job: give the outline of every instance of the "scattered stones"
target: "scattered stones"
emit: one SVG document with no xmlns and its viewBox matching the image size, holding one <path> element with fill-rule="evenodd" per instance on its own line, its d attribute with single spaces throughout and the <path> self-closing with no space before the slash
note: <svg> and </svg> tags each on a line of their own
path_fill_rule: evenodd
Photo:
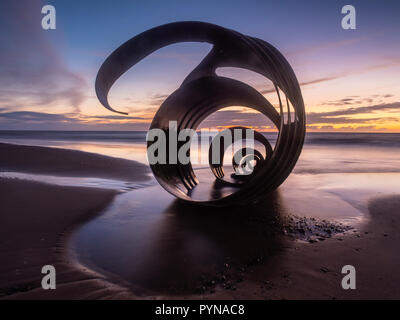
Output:
<svg viewBox="0 0 400 320">
<path fill-rule="evenodd" d="M 273 225 L 269 233 L 275 235 L 284 235 L 295 240 L 305 241 L 311 243 L 317 243 L 333 237 L 338 234 L 343 233 L 351 229 L 356 232 L 352 227 L 342 224 L 314 218 L 302 217 L 292 215 L 281 217 Z M 271 252 L 267 251 L 254 256 L 245 262 L 240 262 L 228 256 L 223 257 L 221 263 L 217 268 L 218 271 L 212 275 L 203 276 L 199 277 L 198 282 L 195 287 L 198 294 L 215 293 L 217 289 L 232 290 L 237 290 L 237 287 L 246 277 L 251 275 L 255 266 L 262 263 L 268 259 Z M 273 289 L 273 284 L 267 280 L 260 284 L 260 289 L 267 290 Z M 290 283 L 291 279 L 288 271 L 283 271 L 281 275 L 285 283 Z M 320 267 L 320 271 L 326 273 L 331 271 L 326 267 Z M 334 237 L 340 241 L 344 239 L 336 237 Z M 355 236 L 361 236 L 355 232 Z M 295 245 L 294 249 L 299 249 Z"/>
<path fill-rule="evenodd" d="M 195 289 L 197 293 L 198 293 L 202 294 L 206 292 L 206 287 L 203 286 L 199 287 L 201 286 L 197 287 L 195 288 L 197 289 Z"/>
<path fill-rule="evenodd" d="M 291 237 L 295 239 L 307 241 L 313 243 L 320 241 L 324 241 L 325 239 L 330 238 L 335 234 L 344 233 L 349 230 L 354 229 L 350 226 L 339 223 L 330 222 L 326 220 L 321 220 L 314 218 L 300 217 L 295 215 L 288 217 L 282 221 L 282 234 Z"/>
<path fill-rule="evenodd" d="M 273 286 L 272 282 L 268 281 L 263 281 L 260 287 L 264 289 L 270 290 L 274 287 Z"/>
</svg>

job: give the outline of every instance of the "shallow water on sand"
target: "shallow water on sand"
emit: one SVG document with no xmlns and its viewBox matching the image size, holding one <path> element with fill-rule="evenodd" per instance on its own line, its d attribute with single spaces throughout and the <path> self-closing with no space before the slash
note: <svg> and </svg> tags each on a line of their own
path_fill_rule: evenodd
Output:
<svg viewBox="0 0 400 320">
<path fill-rule="evenodd" d="M 82 187 L 87 187 L 96 188 L 118 190 L 116 191 L 124 192 L 149 186 L 155 185 L 156 181 L 153 180 L 149 182 L 141 183 L 136 183 L 132 182 L 108 179 L 87 177 L 69 177 L 48 175 L 38 174 L 24 173 L 14 172 L 0 172 L 0 178 L 15 178 L 17 179 L 34 181 L 51 184 L 63 186 Z"/>
<path fill-rule="evenodd" d="M 282 187 L 259 204 L 251 206 L 230 208 L 206 208 L 185 204 L 168 194 L 159 185 L 125 193 L 116 197 L 115 201 L 99 216 L 82 227 L 74 236 L 73 243 L 77 251 L 78 259 L 85 265 L 101 272 L 113 274 L 138 291 L 174 292 L 192 291 L 202 283 L 202 278 L 211 278 L 220 272 L 220 267 L 228 263 L 245 264 L 259 257 L 266 260 L 283 249 L 274 228 L 279 221 L 278 217 L 290 215 L 309 217 L 334 221 L 357 227 L 366 222 L 368 200 L 382 194 L 392 194 L 400 185 L 400 174 L 369 174 L 356 173 L 347 175 L 335 174 L 292 174 Z"/>
</svg>

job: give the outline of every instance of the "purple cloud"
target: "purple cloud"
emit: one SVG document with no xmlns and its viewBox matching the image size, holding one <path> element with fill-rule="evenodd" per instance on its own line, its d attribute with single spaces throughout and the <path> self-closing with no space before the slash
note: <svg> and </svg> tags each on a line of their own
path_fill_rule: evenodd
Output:
<svg viewBox="0 0 400 320">
<path fill-rule="evenodd" d="M 30 0 L 23 3 L 16 1 L 6 1 L 1 3 L 0 16 L 1 25 L 0 32 L 1 36 L 0 51 L 0 106 L 16 109 L 39 106 L 50 106 L 54 103 L 61 103 L 70 106 L 74 112 L 79 112 L 79 107 L 85 98 L 86 81 L 79 74 L 70 70 L 60 55 L 50 43 L 50 38 L 57 34 L 58 30 L 46 31 L 41 28 L 41 8 L 43 4 L 40 0 Z"/>
</svg>

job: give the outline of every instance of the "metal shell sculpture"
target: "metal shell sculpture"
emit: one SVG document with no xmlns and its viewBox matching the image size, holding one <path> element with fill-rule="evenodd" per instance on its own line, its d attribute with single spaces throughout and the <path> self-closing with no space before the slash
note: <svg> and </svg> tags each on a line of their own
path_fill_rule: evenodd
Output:
<svg viewBox="0 0 400 320">
<path fill-rule="evenodd" d="M 179 198 L 208 205 L 221 206 L 254 202 L 277 188 L 288 176 L 294 167 L 302 149 L 305 135 L 305 108 L 299 84 L 291 67 L 282 54 L 270 44 L 260 39 L 244 35 L 239 32 L 208 23 L 198 22 L 178 22 L 159 26 L 139 34 L 117 48 L 105 61 L 99 70 L 95 84 L 97 96 L 104 107 L 112 111 L 122 113 L 113 109 L 108 102 L 108 92 L 116 80 L 131 67 L 153 52 L 168 45 L 181 42 L 206 42 L 213 45 L 212 49 L 200 63 L 184 80 L 180 87 L 163 102 L 154 117 L 150 129 L 159 128 L 168 135 L 170 121 L 176 121 L 178 134 L 181 130 L 190 129 L 196 130 L 201 122 L 211 114 L 225 107 L 234 106 L 242 106 L 254 109 L 269 118 L 279 131 L 274 148 L 260 132 L 254 132 L 254 139 L 263 144 L 266 150 L 266 156 L 255 150 L 241 150 L 243 158 L 251 154 L 256 163 L 254 172 L 244 179 L 232 179 L 225 181 L 221 165 L 209 163 L 217 182 L 224 182 L 233 187 L 231 193 L 214 192 L 212 197 L 203 201 L 194 200 L 191 195 L 198 182 L 191 163 L 185 164 L 179 163 L 152 164 L 151 168 L 156 179 L 164 189 Z M 279 111 L 260 93 L 252 87 L 240 81 L 216 75 L 216 69 L 221 67 L 234 67 L 246 69 L 265 76 L 273 83 L 279 102 Z M 241 165 L 233 159 L 232 165 L 235 170 Z M 246 130 L 240 126 L 231 129 Z"/>
</svg>

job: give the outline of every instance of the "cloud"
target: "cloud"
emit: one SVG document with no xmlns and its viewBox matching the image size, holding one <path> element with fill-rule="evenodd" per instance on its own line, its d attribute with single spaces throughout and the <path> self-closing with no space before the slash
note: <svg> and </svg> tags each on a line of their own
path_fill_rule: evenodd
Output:
<svg viewBox="0 0 400 320">
<path fill-rule="evenodd" d="M 351 123 L 355 124 L 374 123 L 380 123 L 389 121 L 392 122 L 400 122 L 400 118 L 397 116 L 390 117 L 386 116 L 381 116 L 370 118 L 355 118 L 350 116 L 356 115 L 375 114 L 379 115 L 379 112 L 400 113 L 400 102 L 396 102 L 392 103 L 382 104 L 377 105 L 360 107 L 355 107 L 326 112 L 318 112 L 320 113 L 312 112 L 307 114 L 307 124 L 327 124 L 331 123 L 336 124 L 344 124 Z"/>
<path fill-rule="evenodd" d="M 127 120 L 148 120 L 152 118 L 129 116 L 124 116 L 112 115 L 100 116 L 96 115 L 90 116 L 79 116 L 79 117 L 74 114 L 54 114 L 38 112 L 28 111 L 14 111 L 12 112 L 6 112 L 0 113 L 0 119 L 5 119 L 21 121 L 26 122 L 37 122 L 39 123 L 51 121 L 52 122 L 59 122 L 82 123 L 86 120 L 93 120 L 97 119 L 102 120 L 114 120 L 118 121 Z"/>
<path fill-rule="evenodd" d="M 326 117 L 331 117 L 347 115 L 364 114 L 374 113 L 380 111 L 400 112 L 400 102 L 396 102 L 392 103 L 382 104 L 369 106 L 359 107 L 355 107 L 343 109 L 332 111 L 320 113 L 309 113 L 309 115 L 315 114 L 316 115 L 320 115 Z"/>
<path fill-rule="evenodd" d="M 226 126 L 239 125 L 249 126 L 256 127 L 261 127 L 268 126 L 275 127 L 273 123 L 265 116 L 257 112 L 249 112 L 238 110 L 221 110 L 213 114 L 206 119 L 201 123 L 201 128 L 206 128 Z"/>
<path fill-rule="evenodd" d="M 109 120 L 150 120 L 153 118 L 151 117 L 147 117 L 131 116 L 127 116 L 111 115 L 107 115 L 105 116 L 81 116 L 80 118 L 86 119 L 90 119 Z"/>
<path fill-rule="evenodd" d="M 353 124 L 378 123 L 382 123 L 390 121 L 400 121 L 399 118 L 395 117 L 385 117 L 365 118 L 361 118 L 341 117 L 337 117 L 333 118 L 322 116 L 315 116 L 312 114 L 307 117 L 307 124 L 325 124 L 329 123 L 336 124 Z"/>
<path fill-rule="evenodd" d="M 165 100 L 169 95 L 170 94 L 160 93 L 155 93 L 157 94 L 152 94 L 149 98 L 147 102 L 148 105 L 155 106 L 160 106 Z"/>
<path fill-rule="evenodd" d="M 338 79 L 345 76 L 345 74 L 341 74 L 339 75 L 334 76 L 330 76 L 314 79 L 315 80 L 305 81 L 300 83 L 300 86 L 306 86 L 314 84 L 316 84 L 333 80 Z M 266 94 L 276 92 L 275 88 L 271 86 L 266 89 L 258 91 L 262 94 Z"/>
<path fill-rule="evenodd" d="M 71 122 L 76 122 L 78 119 L 62 114 L 53 114 L 37 112 L 29 111 L 15 111 L 11 112 L 6 112 L 0 113 L 0 119 L 4 119 L 25 122 L 50 122 L 48 121 L 55 122 L 62 122 L 66 121 Z"/>
<path fill-rule="evenodd" d="M 303 54 L 311 54 L 321 50 L 340 48 L 340 47 L 352 45 L 361 41 L 367 39 L 367 37 L 361 37 L 359 38 L 342 40 L 338 41 L 327 42 L 312 46 L 308 46 L 304 48 L 296 49 L 292 51 L 288 51 L 287 50 L 286 55 L 291 56 L 297 56 Z"/>
<path fill-rule="evenodd" d="M 78 115 L 74 113 L 62 114 L 57 114 L 29 111 L 14 111 L 4 112 L 5 110 L 0 110 L 0 125 L 3 130 L 12 130 L 19 129 L 22 127 L 26 130 L 41 130 L 44 128 L 47 130 L 147 130 L 149 126 L 149 119 L 145 117 L 138 117 L 111 115 L 94 115 L 92 116 Z"/>
<path fill-rule="evenodd" d="M 370 106 L 355 107 L 325 112 L 313 112 L 307 113 L 307 124 L 325 126 L 330 124 L 334 125 L 343 124 L 370 124 L 373 128 L 373 124 L 389 122 L 400 122 L 400 118 L 397 116 L 381 116 L 379 112 L 394 113 L 400 113 L 400 102 L 396 102 L 392 103 L 382 104 Z M 272 123 L 264 116 L 262 116 L 258 113 L 251 113 L 241 110 L 221 110 L 208 118 L 202 123 L 202 127 L 214 127 L 230 125 L 250 125 L 256 127 L 262 127 L 269 126 L 273 127 Z M 362 118 L 354 118 L 353 115 L 367 115 L 376 114 L 376 117 Z"/>
<path fill-rule="evenodd" d="M 368 97 L 364 97 L 364 98 L 357 96 L 351 96 L 341 99 L 332 101 L 328 101 L 321 104 L 322 105 L 341 106 L 346 105 L 350 105 L 368 103 L 378 102 L 383 101 L 383 99 L 394 97 L 394 95 L 390 94 L 383 94 L 381 95 L 375 94 Z"/>
<path fill-rule="evenodd" d="M 366 132 L 370 131 L 379 132 L 383 132 L 386 130 L 383 128 L 377 128 L 376 126 L 372 125 L 364 125 L 360 126 L 348 125 L 342 126 L 341 125 L 340 130 L 336 127 L 332 125 L 320 125 L 314 126 L 308 126 L 308 130 L 313 131 L 334 132 L 340 131 L 345 132 Z"/>
<path fill-rule="evenodd" d="M 313 80 L 305 81 L 300 82 L 300 86 L 302 87 L 311 85 L 330 81 L 335 80 L 346 77 L 352 75 L 361 74 L 370 71 L 378 70 L 395 66 L 400 65 L 400 59 L 390 59 L 387 62 L 375 65 L 373 65 L 363 68 L 355 69 L 340 73 L 333 75 L 323 77 L 314 79 Z M 260 93 L 265 94 L 271 93 L 275 92 L 275 87 L 269 86 L 265 89 L 257 89 Z"/>
<path fill-rule="evenodd" d="M 73 113 L 63 114 L 54 114 L 30 111 L 9 111 L 9 109 L 0 108 L 0 124 L 6 125 L 10 128 L 19 127 L 39 129 L 46 125 L 59 129 L 66 127 L 77 130 L 91 129 L 122 130 L 147 130 L 152 117 L 148 116 L 93 115 L 78 115 Z M 344 108 L 337 110 L 325 112 L 312 112 L 307 114 L 307 124 L 309 128 L 328 131 L 335 128 L 335 125 L 341 125 L 342 130 L 352 130 L 359 126 L 361 130 L 377 130 L 376 125 L 388 122 L 400 122 L 400 118 L 396 115 L 392 116 L 381 116 L 380 112 L 391 113 L 400 113 L 400 101 L 398 102 L 360 107 Z M 221 128 L 227 126 L 237 125 L 250 126 L 259 130 L 268 129 L 273 129 L 275 125 L 266 117 L 261 115 L 257 112 L 250 112 L 244 108 L 235 110 L 229 109 L 223 109 L 215 113 L 209 117 L 202 123 L 200 128 Z M 375 117 L 363 118 L 354 118 L 353 115 L 367 115 L 377 114 Z"/>
<path fill-rule="evenodd" d="M 30 0 L 23 3 L 16 1 L 8 1 L 2 2 L 0 12 L 0 33 L 1 37 L 0 52 L 0 91 L 1 97 L 0 104 L 12 106 L 14 110 L 34 106 L 52 106 L 56 103 L 67 105 L 75 112 L 79 112 L 79 107 L 85 98 L 86 83 L 82 76 L 70 70 L 63 59 L 50 43 L 50 39 L 59 32 L 58 29 L 49 31 L 43 30 L 40 25 L 42 1 L 37 0 Z"/>
<path fill-rule="evenodd" d="M 359 74 L 370 71 L 382 69 L 398 65 L 400 64 L 400 60 L 396 58 L 392 59 L 386 59 L 386 62 L 357 69 L 350 70 L 336 74 L 326 76 L 310 80 L 300 82 L 300 86 L 303 87 L 321 83 L 336 80 L 350 75 L 354 75 Z M 168 96 L 168 94 L 160 93 L 151 95 L 147 102 L 150 105 L 160 105 Z M 266 89 L 264 84 L 262 89 L 260 85 L 256 85 L 255 88 L 262 94 L 267 94 L 276 92 L 275 88 L 271 85 L 267 85 Z M 349 44 L 359 41 L 360 40 L 351 40 L 330 44 L 325 45 L 327 46 L 320 46 L 324 48 L 330 45 L 337 46 Z M 387 95 L 381 97 L 385 98 L 392 97 L 393 95 Z M 362 103 L 359 100 L 358 103 Z"/>
</svg>

